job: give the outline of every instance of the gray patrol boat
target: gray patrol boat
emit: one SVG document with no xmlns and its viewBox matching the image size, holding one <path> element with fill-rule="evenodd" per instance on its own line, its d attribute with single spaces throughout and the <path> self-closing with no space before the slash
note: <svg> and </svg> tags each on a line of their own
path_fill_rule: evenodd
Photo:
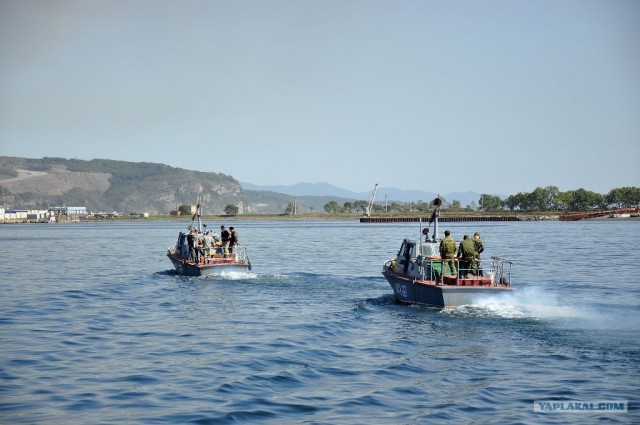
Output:
<svg viewBox="0 0 640 425">
<path fill-rule="evenodd" d="M 420 230 L 422 236 L 418 240 L 404 239 L 395 257 L 385 262 L 382 269 L 382 273 L 390 284 L 397 301 L 407 304 L 417 304 L 441 307 L 453 307 L 472 304 L 485 297 L 502 293 L 512 292 L 511 281 L 512 261 L 498 257 L 491 257 L 490 266 L 480 275 L 473 275 L 470 270 L 460 270 L 460 260 L 455 258 L 457 273 L 453 274 L 446 263 L 441 259 L 439 251 L 440 241 L 438 237 L 438 218 L 441 199 L 437 198 L 433 201 L 434 210 L 428 227 Z M 435 222 L 433 234 L 429 236 L 429 226 Z"/>
</svg>

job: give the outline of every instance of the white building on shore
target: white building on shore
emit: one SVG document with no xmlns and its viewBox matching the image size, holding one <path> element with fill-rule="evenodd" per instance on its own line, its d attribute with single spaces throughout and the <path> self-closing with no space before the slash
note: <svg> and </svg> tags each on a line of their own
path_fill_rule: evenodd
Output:
<svg viewBox="0 0 640 425">
<path fill-rule="evenodd" d="M 47 210 L 42 210 L 10 209 L 0 208 L 0 220 L 5 221 L 13 221 L 44 220 L 48 220 L 50 216 L 50 212 Z"/>
<path fill-rule="evenodd" d="M 66 216 L 71 217 L 86 216 L 87 212 L 86 207 L 56 207 L 46 210 L 9 209 L 0 207 L 0 222 L 7 222 L 36 221 L 40 222 L 45 221 L 55 221 L 58 216 Z"/>
</svg>

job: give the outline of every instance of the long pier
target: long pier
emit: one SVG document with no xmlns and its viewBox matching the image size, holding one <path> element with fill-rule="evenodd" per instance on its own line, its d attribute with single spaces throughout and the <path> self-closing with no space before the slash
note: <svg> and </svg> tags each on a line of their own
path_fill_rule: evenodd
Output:
<svg viewBox="0 0 640 425">
<path fill-rule="evenodd" d="M 485 222 L 489 221 L 493 222 L 502 221 L 521 221 L 522 218 L 515 216 L 452 216 L 448 217 L 439 217 L 438 222 L 478 222 L 480 221 Z M 422 221 L 428 223 L 431 217 L 427 216 L 428 217 L 360 217 L 360 223 L 393 223 L 416 222 Z"/>
<path fill-rule="evenodd" d="M 624 208 L 626 209 L 608 210 L 595 211 L 583 212 L 573 212 L 562 214 L 559 218 L 559 220 L 564 221 L 576 221 L 585 219 L 612 216 L 624 214 L 638 214 L 640 210 L 639 208 Z"/>
</svg>

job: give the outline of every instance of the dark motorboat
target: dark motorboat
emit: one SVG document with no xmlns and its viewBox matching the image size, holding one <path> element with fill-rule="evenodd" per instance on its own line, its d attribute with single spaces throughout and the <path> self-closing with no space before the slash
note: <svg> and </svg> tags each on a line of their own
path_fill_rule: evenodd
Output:
<svg viewBox="0 0 640 425">
<path fill-rule="evenodd" d="M 186 232 L 179 232 L 178 238 L 176 244 L 168 248 L 167 255 L 171 261 L 177 273 L 186 276 L 197 276 L 218 275 L 233 272 L 245 272 L 251 270 L 251 264 L 246 252 L 245 247 L 237 244 L 227 249 L 219 242 L 212 242 L 209 250 L 207 251 L 202 243 L 193 259 L 190 254 L 190 248 L 188 242 L 188 235 L 191 231 L 193 235 L 197 240 L 203 240 L 206 235 L 202 233 L 201 212 L 201 208 L 199 202 L 191 224 Z M 193 222 L 197 216 L 197 227 L 194 227 Z"/>
<path fill-rule="evenodd" d="M 388 260 L 383 266 L 382 273 L 389 283 L 397 300 L 402 303 L 411 304 L 421 304 L 442 307 L 453 307 L 471 304 L 487 296 L 512 292 L 511 281 L 511 272 L 512 262 L 503 258 L 491 257 L 490 267 L 484 270 L 483 275 L 474 275 L 470 269 L 460 269 L 462 262 L 457 257 L 455 261 L 457 273 L 453 274 L 446 263 L 440 256 L 440 239 L 438 239 L 438 220 L 440 201 L 438 197 L 434 202 L 435 208 L 429 224 L 435 222 L 434 234 L 429 238 L 429 226 L 420 232 L 426 239 L 413 240 L 404 239 L 395 258 Z"/>
</svg>

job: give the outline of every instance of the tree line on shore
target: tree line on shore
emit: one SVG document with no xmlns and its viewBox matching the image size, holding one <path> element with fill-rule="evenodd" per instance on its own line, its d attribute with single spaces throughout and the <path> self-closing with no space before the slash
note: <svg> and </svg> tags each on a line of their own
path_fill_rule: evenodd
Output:
<svg viewBox="0 0 640 425">
<path fill-rule="evenodd" d="M 606 194 L 601 194 L 583 189 L 579 189 L 562 192 L 555 186 L 538 187 L 531 192 L 521 192 L 515 195 L 511 195 L 503 199 L 499 195 L 481 194 L 477 203 L 473 201 L 463 209 L 460 201 L 443 199 L 441 208 L 449 210 L 498 212 L 503 211 L 513 212 L 518 211 L 526 212 L 541 211 L 586 211 L 598 209 L 603 210 L 625 208 L 636 208 L 640 206 L 640 187 L 628 187 L 614 188 Z M 373 213 L 389 212 L 394 213 L 427 213 L 433 210 L 432 202 L 419 201 L 406 203 L 396 202 L 391 202 L 387 204 L 373 203 Z M 323 206 L 326 213 L 339 213 L 366 212 L 369 202 L 362 200 L 344 202 L 342 205 L 335 201 L 330 201 Z"/>
</svg>

